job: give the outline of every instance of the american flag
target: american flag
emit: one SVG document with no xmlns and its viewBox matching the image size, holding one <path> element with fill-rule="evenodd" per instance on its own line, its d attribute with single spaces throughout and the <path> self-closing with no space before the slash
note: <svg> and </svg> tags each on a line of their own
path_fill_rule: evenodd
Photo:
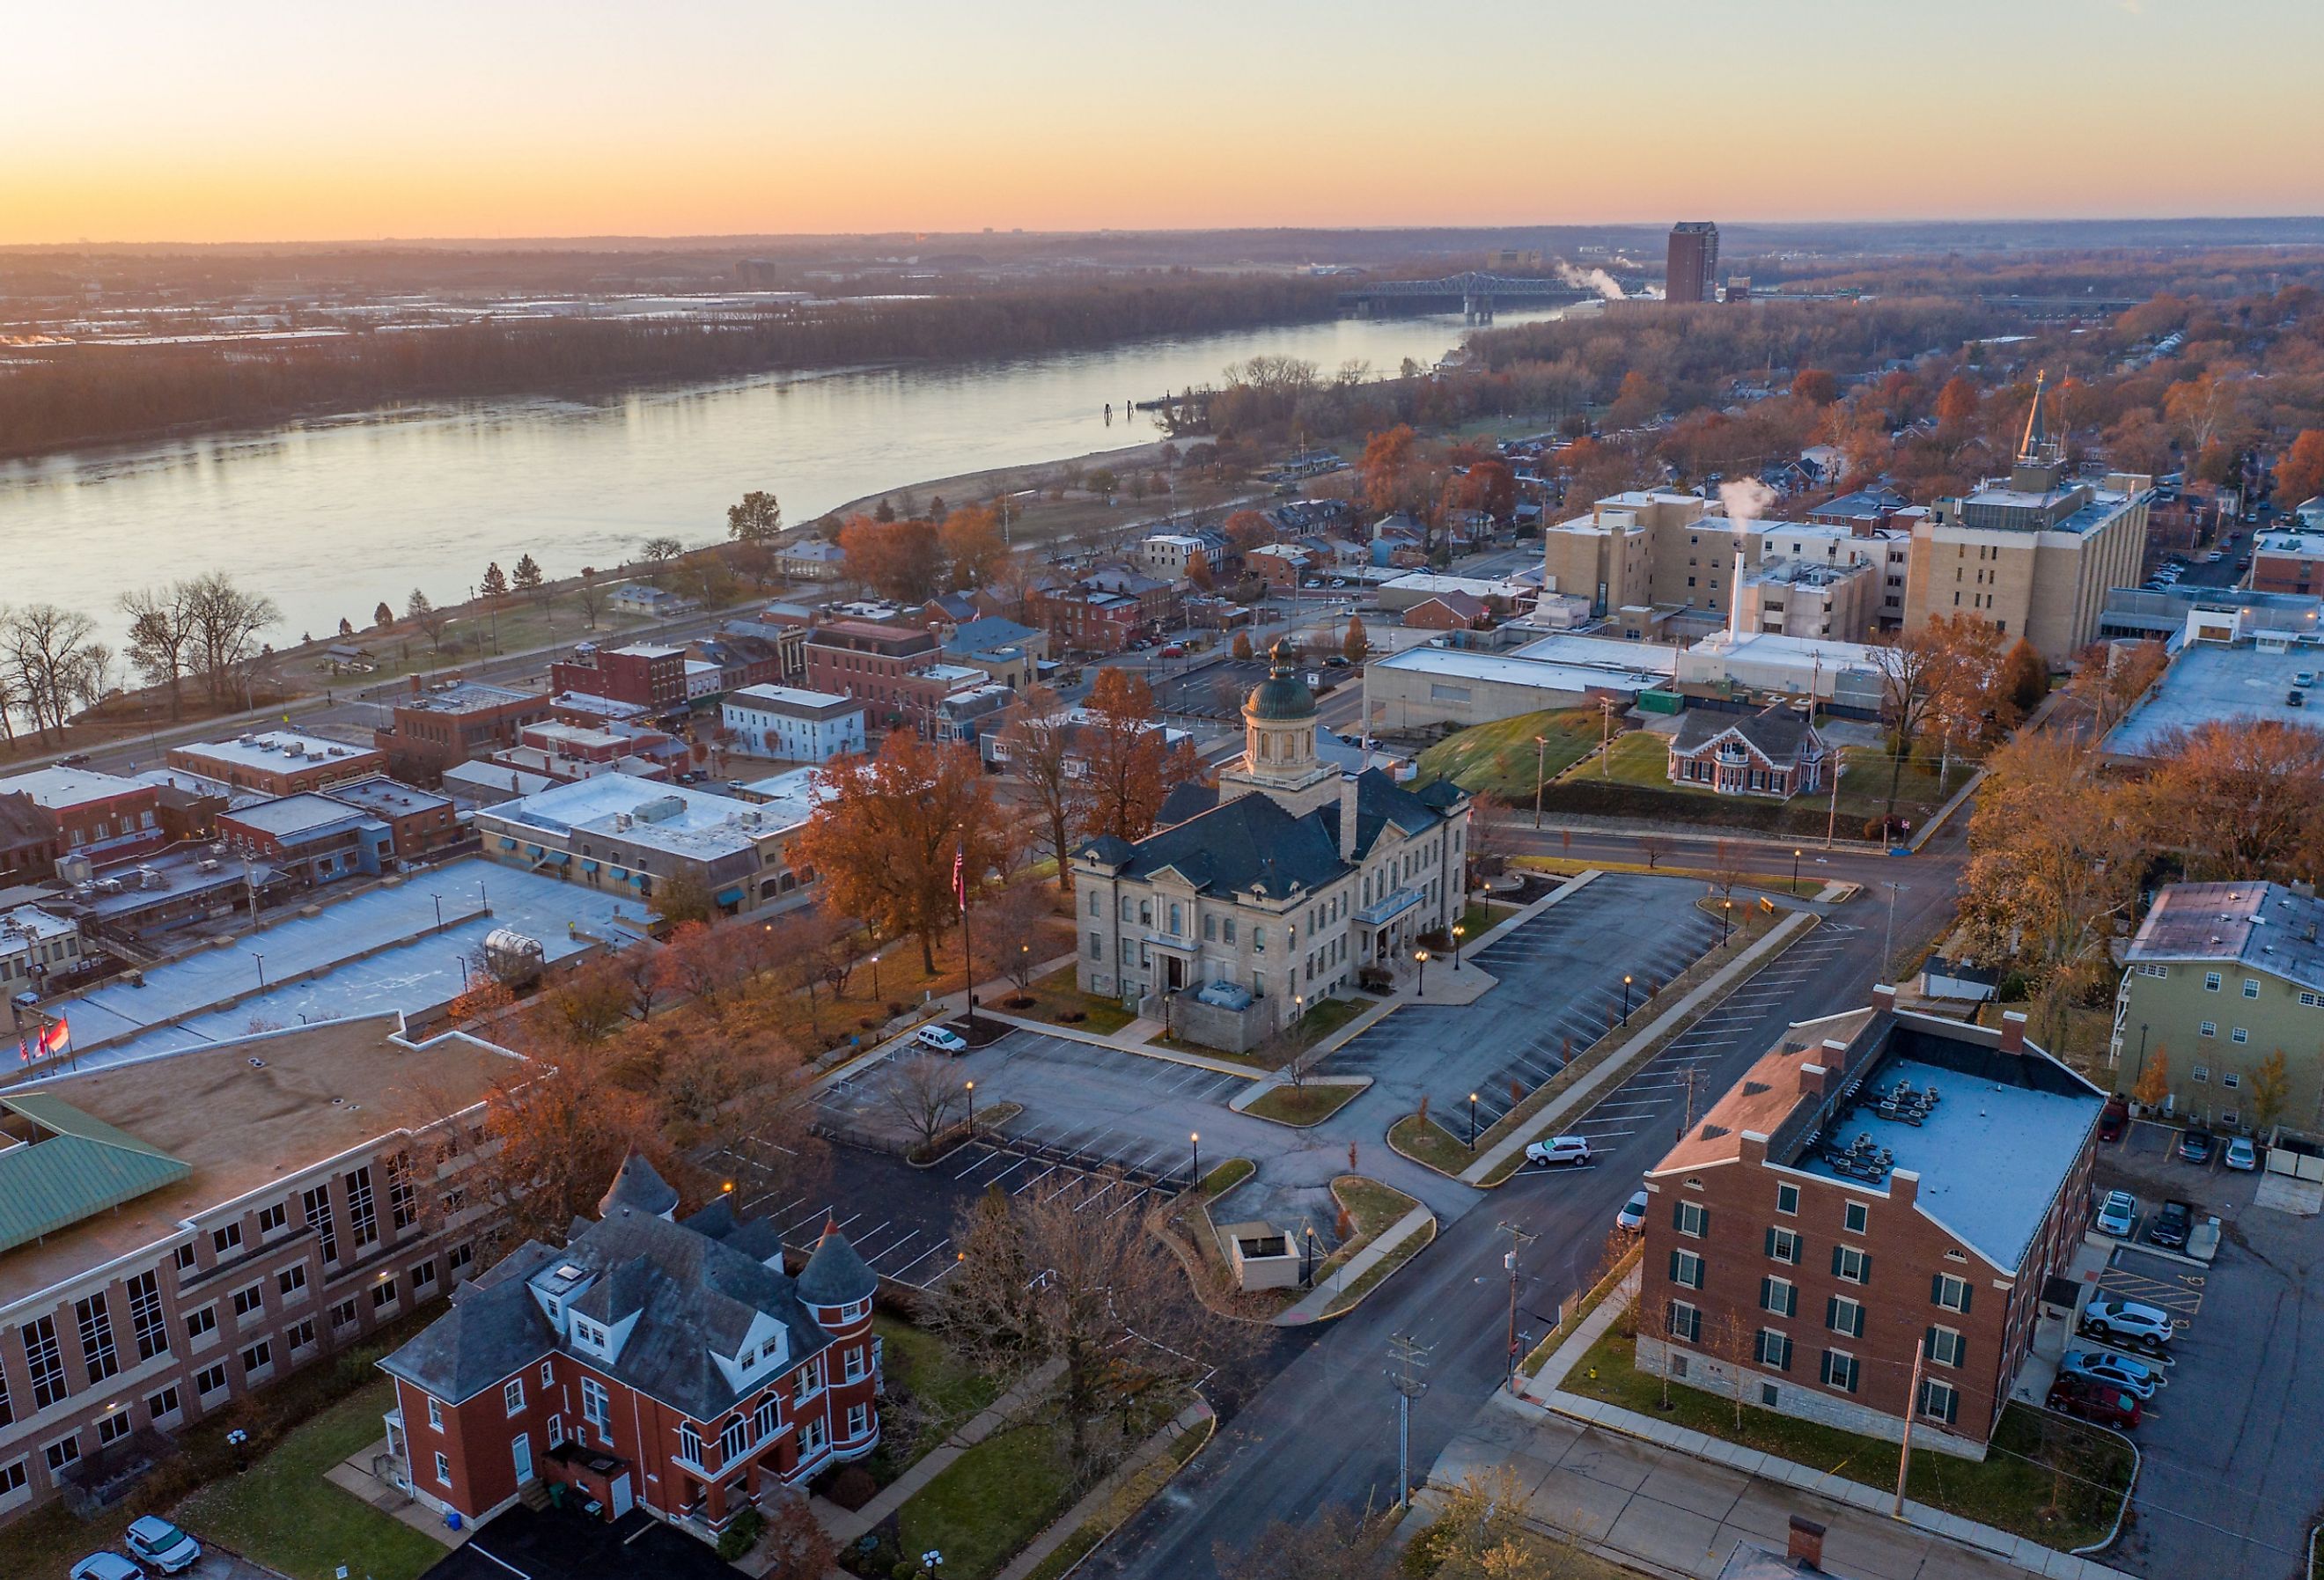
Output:
<svg viewBox="0 0 2324 1580">
<path fill-rule="evenodd" d="M 964 915 L 967 909 L 967 899 L 965 884 L 964 845 L 956 848 L 954 873 L 954 887 L 960 911 Z"/>
</svg>

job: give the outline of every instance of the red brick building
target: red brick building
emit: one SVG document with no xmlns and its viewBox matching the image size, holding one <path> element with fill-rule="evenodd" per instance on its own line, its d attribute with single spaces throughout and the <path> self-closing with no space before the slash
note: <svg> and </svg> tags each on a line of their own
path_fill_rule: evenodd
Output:
<svg viewBox="0 0 2324 1580">
<path fill-rule="evenodd" d="M 549 716 L 549 700 L 545 696 L 470 681 L 451 681 L 426 690 L 415 675 L 410 696 L 396 703 L 392 724 L 374 731 L 374 746 L 387 755 L 392 771 L 433 784 L 445 770 L 514 744 L 522 727 Z"/>
<path fill-rule="evenodd" d="M 388 825 L 392 834 L 392 855 L 398 859 L 414 860 L 457 842 L 464 836 L 450 798 L 381 775 L 335 786 L 328 793 L 328 799 L 368 813 Z"/>
<path fill-rule="evenodd" d="M 35 882 L 52 875 L 60 837 L 54 822 L 30 795 L 17 790 L 0 794 L 0 886 Z"/>
<path fill-rule="evenodd" d="M 937 637 L 927 630 L 842 619 L 821 624 L 809 633 L 806 646 L 807 689 L 865 702 L 875 721 L 927 725 L 945 695 L 959 682 L 954 675 L 933 672 L 942 669 Z"/>
<path fill-rule="evenodd" d="M 379 749 L 353 746 L 292 730 L 280 729 L 245 734 L 230 740 L 199 743 L 169 749 L 166 759 L 171 767 L 208 777 L 233 788 L 278 797 L 324 790 L 338 783 L 386 772 L 387 755 Z"/>
<path fill-rule="evenodd" d="M 29 799 L 51 827 L 51 860 L 83 855 L 98 867 L 140 855 L 161 845 L 166 837 L 159 819 L 159 792 L 155 786 L 85 769 L 49 767 L 0 781 L 0 797 L 22 796 Z M 32 844 L 22 832 L 13 837 L 24 847 L 26 861 L 33 858 Z"/>
<path fill-rule="evenodd" d="M 1141 623 L 1141 610 L 1138 599 L 1126 595 L 1077 587 L 1045 589 L 1037 596 L 1031 613 L 1038 623 L 1046 624 L 1057 651 L 1105 654 L 1120 653 L 1138 635 Z"/>
<path fill-rule="evenodd" d="M 1453 590 L 1434 596 L 1406 609 L 1400 619 L 1404 626 L 1444 631 L 1472 631 L 1489 628 L 1492 623 L 1491 614 L 1480 599 L 1463 592 Z"/>
<path fill-rule="evenodd" d="M 2324 531 L 2310 529 L 2298 531 L 2277 531 L 2255 533 L 2247 585 L 2255 591 L 2310 596 L 2324 591 Z"/>
<path fill-rule="evenodd" d="M 780 1239 L 770 1221 L 739 1222 L 723 1198 L 680 1222 L 678 1194 L 640 1157 L 631 1157 L 601 1202 L 599 1221 L 578 1228 L 561 1250 L 530 1241 L 454 1294 L 451 1312 L 380 1363 L 396 1380 L 397 1409 L 387 1418 L 391 1451 L 405 1461 L 415 1496 L 476 1521 L 505 1509 L 535 1480 L 563 1483 L 616 1520 L 637 1506 L 709 1540 L 761 1496 L 798 1485 L 832 1463 L 868 1455 L 880 1441 L 881 1347 L 870 1326 L 876 1277 L 833 1227 L 795 1280 L 785 1273 Z"/>
<path fill-rule="evenodd" d="M 573 659 L 557 661 L 550 666 L 551 691 L 601 698 L 658 714 L 685 707 L 687 701 L 686 648 L 656 644 L 634 644 L 607 651 L 585 642 L 576 646 Z"/>
<path fill-rule="evenodd" d="M 1910 1412 L 1916 1444 L 1980 1458 L 2058 1278 L 2065 1272 L 2089 1215 L 2089 1180 L 2103 1093 L 2024 1038 L 2024 1016 L 2009 1012 L 1998 1030 L 1895 1009 L 1894 989 L 1877 987 L 1871 1008 L 1797 1024 L 1645 1177 L 1649 1197 L 1638 1322 L 1637 1366 L 1789 1414 L 1896 1441 Z"/>
</svg>

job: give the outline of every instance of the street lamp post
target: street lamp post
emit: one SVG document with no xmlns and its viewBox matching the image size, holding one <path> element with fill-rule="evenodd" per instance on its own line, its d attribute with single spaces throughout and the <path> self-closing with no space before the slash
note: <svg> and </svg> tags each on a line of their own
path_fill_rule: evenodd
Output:
<svg viewBox="0 0 2324 1580">
<path fill-rule="evenodd" d="M 1469 1127 L 1468 1148 L 1471 1152 L 1474 1152 L 1478 1132 L 1478 1111 L 1479 1095 L 1473 1091 L 1469 1096 Z"/>
<path fill-rule="evenodd" d="M 1429 957 L 1429 952 L 1425 948 L 1417 948 L 1415 953 L 1415 958 L 1418 967 L 1416 998 L 1425 998 L 1425 968 Z"/>
<path fill-rule="evenodd" d="M 973 1104 L 974 1080 L 968 1080 L 964 1086 L 967 1105 L 967 1125 L 972 1141 L 975 1133 Z"/>
<path fill-rule="evenodd" d="M 1729 940 L 1732 901 L 1730 900 L 1722 901 L 1720 913 L 1722 928 L 1721 936 L 1721 947 L 1725 946 Z"/>
<path fill-rule="evenodd" d="M 1626 973 L 1623 978 L 1623 996 L 1620 1023 L 1626 1027 L 1628 1010 L 1630 1006 L 1630 997 L 1634 976 Z"/>
<path fill-rule="evenodd" d="M 1190 1132 L 1190 1143 L 1192 1147 L 1192 1171 L 1190 1178 L 1190 1187 L 1199 1187 L 1201 1177 L 1199 1166 L 1199 1132 Z"/>
<path fill-rule="evenodd" d="M 875 1002 L 881 1001 L 882 997 L 880 986 L 879 969 L 881 956 L 880 951 L 874 950 L 868 960 L 872 969 Z"/>
<path fill-rule="evenodd" d="M 1792 881 L 1793 892 L 1796 895 L 1799 891 L 1799 867 L 1803 852 L 1796 846 L 1794 853 Z"/>
<path fill-rule="evenodd" d="M 263 953 L 254 952 L 254 957 L 256 963 L 259 988 L 262 993 L 265 990 L 266 985 L 263 966 Z"/>
<path fill-rule="evenodd" d="M 1537 749 L 1536 786 L 1534 810 L 1534 827 L 1537 831 L 1542 826 L 1542 808 L 1543 788 L 1545 779 L 1545 756 L 1546 738 L 1539 735 L 1534 737 Z"/>
<path fill-rule="evenodd" d="M 441 894 L 431 893 L 430 897 L 434 903 L 435 908 L 436 926 L 439 931 L 443 926 L 443 919 L 441 907 Z"/>
<path fill-rule="evenodd" d="M 1453 967 L 1456 973 L 1461 969 L 1461 945 L 1466 930 L 1465 924 L 1456 922 L 1452 929 L 1454 945 Z"/>
</svg>

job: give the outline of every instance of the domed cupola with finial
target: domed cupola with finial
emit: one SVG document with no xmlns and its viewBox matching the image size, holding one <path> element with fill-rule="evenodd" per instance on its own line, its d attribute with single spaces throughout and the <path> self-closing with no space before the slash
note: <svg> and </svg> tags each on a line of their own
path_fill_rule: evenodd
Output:
<svg viewBox="0 0 2324 1580">
<path fill-rule="evenodd" d="M 1271 650 L 1269 675 L 1250 692 L 1241 709 L 1246 727 L 1246 750 L 1240 762 L 1221 772 L 1221 800 L 1254 791 L 1266 794 L 1296 814 L 1336 797 L 1337 768 L 1319 762 L 1314 749 L 1319 710 L 1312 689 L 1297 674 L 1289 644 L 1279 638 Z"/>
</svg>

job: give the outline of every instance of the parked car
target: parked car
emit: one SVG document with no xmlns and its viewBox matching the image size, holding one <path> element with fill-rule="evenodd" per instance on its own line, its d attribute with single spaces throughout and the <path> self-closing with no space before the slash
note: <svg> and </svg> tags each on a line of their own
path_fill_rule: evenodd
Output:
<svg viewBox="0 0 2324 1580">
<path fill-rule="evenodd" d="M 2121 1140 L 2126 1127 L 2128 1114 L 2127 1101 L 2118 1094 L 2107 1098 L 2101 1113 L 2098 1134 L 2101 1141 L 2110 1142 Z"/>
<path fill-rule="evenodd" d="M 2192 1224 L 2192 1204 L 2181 1200 L 2167 1200 L 2163 1203 L 2148 1230 L 2147 1238 L 2153 1244 L 2168 1249 L 2183 1249 Z"/>
<path fill-rule="evenodd" d="M 1563 1135 L 1531 1143 L 1526 1147 L 1525 1155 L 1528 1164 L 1540 1167 L 1582 1167 L 1592 1161 L 1592 1153 L 1587 1138 L 1578 1135 Z"/>
<path fill-rule="evenodd" d="M 1616 1230 L 1626 1233 L 1638 1233 L 1642 1231 L 1649 1203 L 1649 1194 L 1643 1187 L 1634 1194 L 1618 1213 L 1616 1223 Z"/>
<path fill-rule="evenodd" d="M 919 1044 L 945 1054 L 955 1056 L 968 1052 L 968 1044 L 963 1037 L 944 1026 L 932 1024 L 919 1029 L 914 1035 L 914 1040 Z"/>
<path fill-rule="evenodd" d="M 2130 1394 L 2091 1380 L 2061 1374 L 2052 1384 L 2046 1401 L 2050 1409 L 2119 1429 L 2135 1429 L 2141 1418 L 2140 1402 Z"/>
<path fill-rule="evenodd" d="M 2119 1238 L 2129 1238 L 2135 1225 L 2137 1206 L 2135 1197 L 2126 1191 L 2112 1190 L 2107 1194 L 2096 1216 L 2096 1226 L 2098 1232 Z"/>
<path fill-rule="evenodd" d="M 1175 642 L 1165 645 L 1160 651 L 1159 656 L 1166 658 L 1180 658 L 1185 656 L 1186 650 L 1183 644 Z"/>
<path fill-rule="evenodd" d="M 163 1575 L 172 1575 L 191 1567 L 202 1557 L 202 1547 L 189 1535 L 161 1517 L 144 1516 L 132 1521 L 125 1534 L 125 1543 L 131 1553 Z"/>
<path fill-rule="evenodd" d="M 143 1571 L 135 1564 L 110 1551 L 100 1551 L 79 1560 L 69 1572 L 69 1580 L 144 1580 Z"/>
<path fill-rule="evenodd" d="M 86 753 L 72 753 L 58 759 L 57 766 L 68 768 L 83 768 L 88 766 L 91 761 L 90 755 Z"/>
<path fill-rule="evenodd" d="M 2227 1168 L 2242 1171 L 2254 1171 L 2258 1166 L 2255 1145 L 2249 1137 L 2238 1136 L 2228 1140 L 2221 1160 Z"/>
<path fill-rule="evenodd" d="M 2172 1317 L 2161 1308 L 2143 1302 L 2106 1298 L 2093 1300 L 2085 1307 L 2080 1323 L 2084 1331 L 2108 1342 L 2134 1344 L 2155 1348 L 2170 1343 L 2175 1332 Z"/>
<path fill-rule="evenodd" d="M 2293 678 L 2293 686 L 2304 689 L 2314 685 L 2316 679 L 2315 672 L 2310 670 L 2301 670 L 2296 672 Z"/>
<path fill-rule="evenodd" d="M 2178 1157 L 2182 1160 L 2200 1166 L 2208 1165 L 2211 1161 L 2214 1147 L 2209 1132 L 2190 1129 L 2183 1132 L 2176 1149 Z"/>
<path fill-rule="evenodd" d="M 2133 1358 L 2100 1351 L 2069 1351 L 2061 1359 L 2059 1374 L 2082 1376 L 2107 1386 L 2117 1388 L 2143 1402 L 2149 1400 L 2163 1381 L 2158 1370 Z"/>
<path fill-rule="evenodd" d="M 2286 705 L 2292 707 L 2302 707 L 2305 704 L 2305 694 L 2296 687 L 2287 691 Z"/>
</svg>

